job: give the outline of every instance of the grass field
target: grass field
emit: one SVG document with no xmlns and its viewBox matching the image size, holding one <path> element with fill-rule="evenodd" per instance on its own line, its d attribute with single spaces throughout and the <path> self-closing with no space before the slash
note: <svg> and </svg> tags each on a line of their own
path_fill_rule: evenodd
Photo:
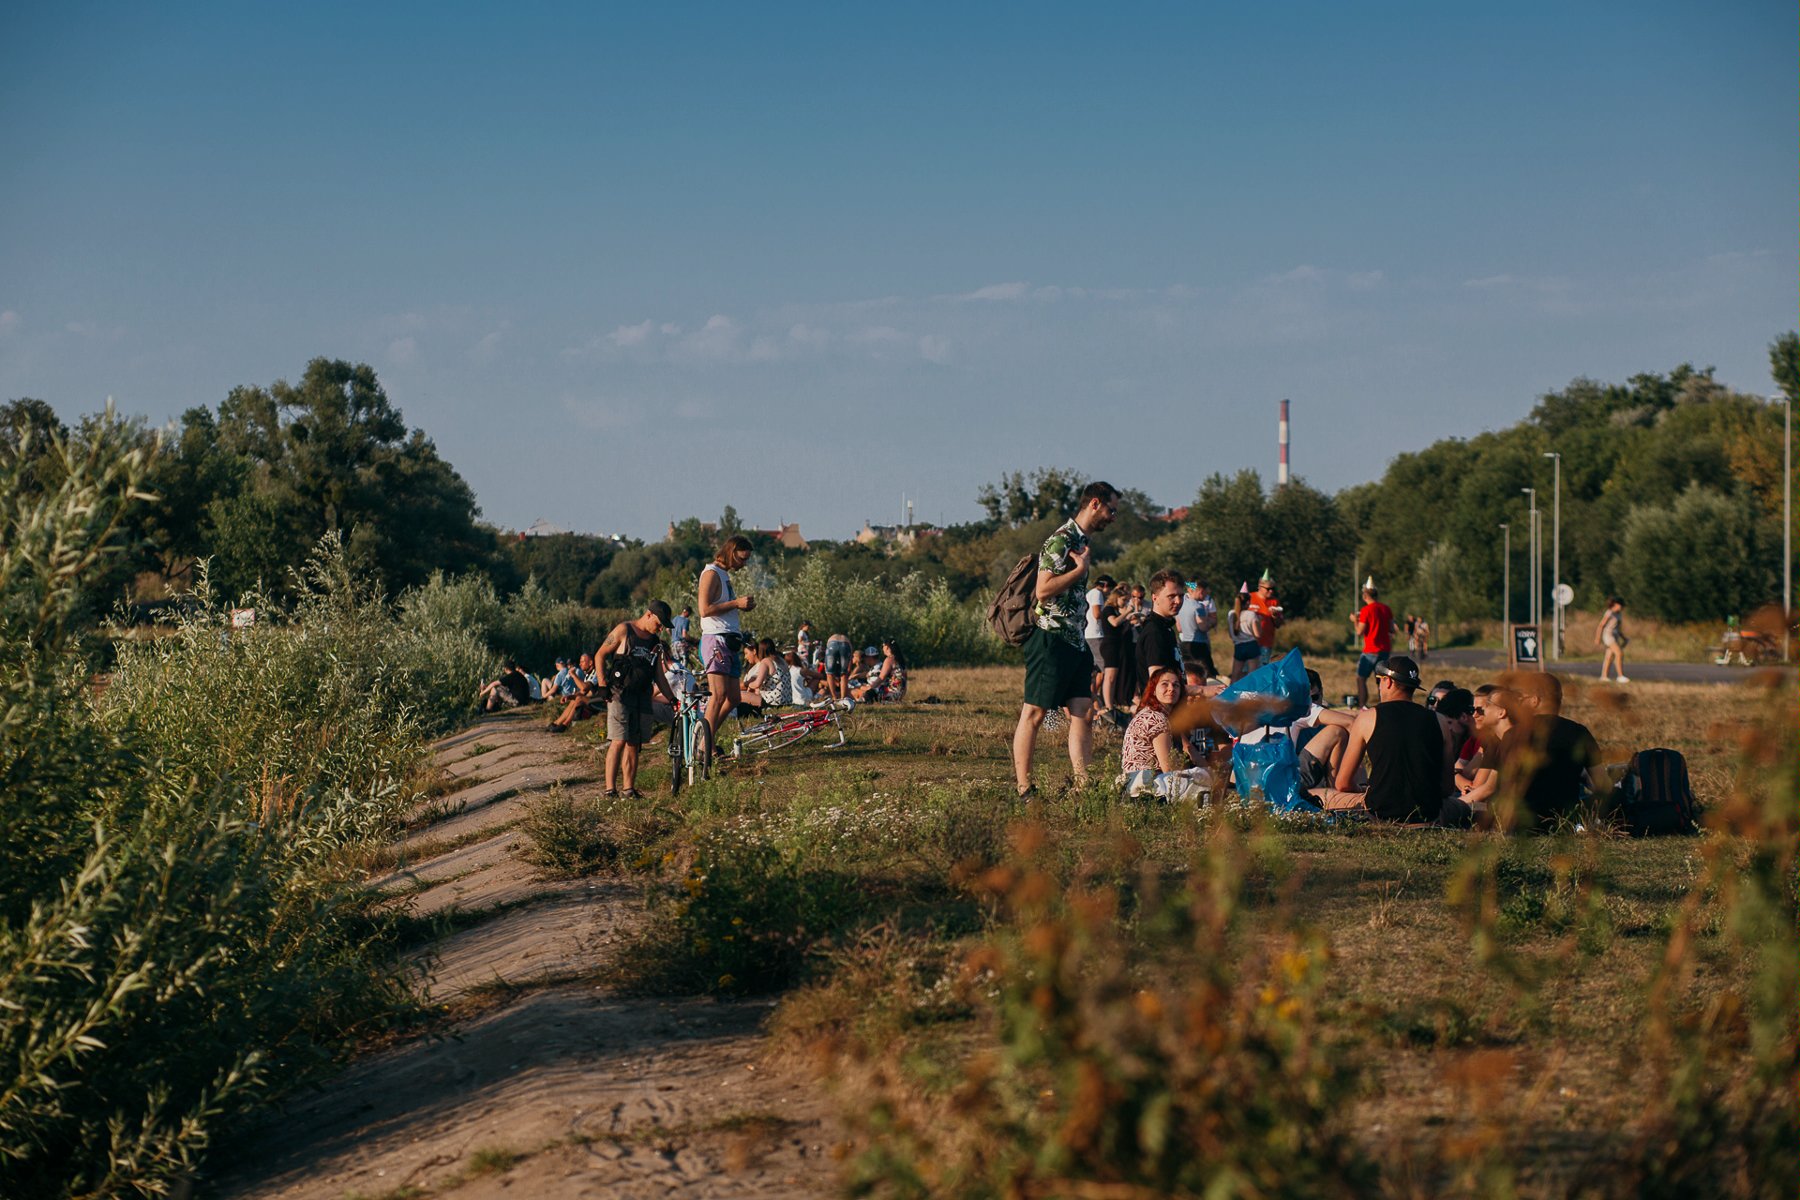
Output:
<svg viewBox="0 0 1800 1200">
<path fill-rule="evenodd" d="M 851 1169 L 877 1195 L 979 1194 L 997 1178 L 1038 1180 L 1017 1194 L 1185 1195 L 1155 1130 L 1222 1131 L 1220 1146 L 1265 1144 L 1272 1159 L 1320 1162 L 1346 1192 L 1637 1195 L 1655 1178 L 1715 1194 L 1763 1194 L 1771 1145 L 1794 1143 L 1793 682 L 1570 689 L 1564 712 L 1592 727 L 1609 762 L 1653 744 L 1683 751 L 1700 798 L 1738 831 L 1685 839 L 1543 838 L 1270 822 L 1250 812 L 1124 802 L 1113 791 L 1117 738 L 1100 740 L 1093 783 L 1071 787 L 1063 747 L 1047 736 L 1037 752 L 1042 804 L 1012 802 L 1007 748 L 1022 672 L 1000 667 L 916 671 L 907 704 L 857 709 L 846 748 L 809 745 L 729 766 L 718 781 L 614 818 L 643 833 L 627 854 L 662 900 L 621 970 L 646 991 L 777 991 L 779 1044 L 816 1056 L 865 1142 Z M 1336 1194 L 1331 1186 L 1267 1187 L 1310 1177 L 1256 1160 L 1232 1168 L 1270 1194 Z M 1319 661 L 1329 697 L 1354 689 L 1348 661 Z M 667 795 L 661 744 L 648 748 L 641 787 Z M 1764 824 L 1744 816 L 1758 787 L 1785 798 Z M 1197 1100 L 1229 1065 L 1236 1099 Z M 1103 1137 L 1101 1111 L 1137 1114 Z"/>
</svg>

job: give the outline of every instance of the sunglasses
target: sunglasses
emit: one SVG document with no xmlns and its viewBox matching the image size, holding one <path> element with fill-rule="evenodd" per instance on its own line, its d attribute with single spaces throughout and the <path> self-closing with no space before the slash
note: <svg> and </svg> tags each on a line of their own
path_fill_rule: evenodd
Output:
<svg viewBox="0 0 1800 1200">
<path fill-rule="evenodd" d="M 1472 710 L 1473 715 L 1484 715 L 1487 710 L 1485 706 L 1475 706 Z"/>
</svg>

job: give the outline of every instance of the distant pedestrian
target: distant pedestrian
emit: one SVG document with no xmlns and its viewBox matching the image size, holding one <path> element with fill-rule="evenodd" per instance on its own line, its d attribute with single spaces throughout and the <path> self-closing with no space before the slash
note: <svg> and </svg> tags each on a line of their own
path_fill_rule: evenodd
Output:
<svg viewBox="0 0 1800 1200">
<path fill-rule="evenodd" d="M 1069 754 L 1076 783 L 1085 783 L 1091 757 L 1091 658 L 1085 644 L 1084 585 L 1092 556 L 1089 535 L 1107 527 L 1117 515 L 1120 493 L 1107 482 L 1090 483 L 1080 494 L 1078 512 L 1048 536 L 1038 557 L 1033 612 L 1035 626 L 1023 644 L 1026 672 L 1023 702 L 1012 745 L 1015 781 L 1020 798 L 1034 796 L 1031 771 L 1037 733 L 1050 709 L 1063 708 L 1069 716 Z"/>
<path fill-rule="evenodd" d="M 1285 616 L 1276 594 L 1271 572 L 1266 568 L 1260 579 L 1256 590 L 1250 597 L 1250 607 L 1259 615 L 1257 638 L 1259 650 L 1259 663 L 1264 666 L 1271 660 L 1276 631 Z"/>
<path fill-rule="evenodd" d="M 1084 628 L 1084 637 L 1097 672 L 1104 669 L 1102 644 L 1106 633 L 1102 612 L 1114 584 L 1110 577 L 1102 575 L 1095 578 L 1085 594 L 1086 616 Z"/>
<path fill-rule="evenodd" d="M 1608 681 L 1609 667 L 1615 672 L 1613 681 L 1620 683 L 1630 682 L 1623 669 L 1623 651 L 1629 640 L 1622 627 L 1622 612 L 1625 601 L 1614 595 L 1608 599 L 1606 608 L 1601 617 L 1596 629 L 1595 644 L 1604 648 L 1600 677 L 1602 682 Z"/>
<path fill-rule="evenodd" d="M 1370 576 L 1365 582 L 1362 593 L 1363 606 L 1355 616 L 1357 636 L 1360 642 L 1361 652 L 1356 669 L 1358 707 L 1367 707 L 1369 680 L 1391 655 L 1394 631 L 1394 618 L 1391 608 L 1379 600 L 1379 591 Z"/>
<path fill-rule="evenodd" d="M 1233 644 L 1233 661 L 1230 679 L 1234 682 L 1256 668 L 1260 654 L 1260 642 L 1259 638 L 1260 616 L 1250 604 L 1250 591 L 1246 583 L 1241 585 L 1231 610 L 1229 631 Z"/>
</svg>

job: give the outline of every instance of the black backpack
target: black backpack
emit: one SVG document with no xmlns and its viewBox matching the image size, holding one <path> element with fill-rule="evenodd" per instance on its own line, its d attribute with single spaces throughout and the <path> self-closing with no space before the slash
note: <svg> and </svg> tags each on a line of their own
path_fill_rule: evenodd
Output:
<svg viewBox="0 0 1800 1200">
<path fill-rule="evenodd" d="M 1700 808 L 1691 788 L 1685 757 L 1679 752 L 1664 747 L 1635 752 L 1625 775 L 1614 788 L 1612 800 L 1615 817 L 1632 836 L 1688 835 L 1698 833 Z"/>
<path fill-rule="evenodd" d="M 1018 647 L 1023 645 L 1035 627 L 1034 610 L 1038 555 L 1034 552 L 1023 557 L 1014 567 L 989 605 L 987 619 L 994 632 L 1008 645 Z"/>
</svg>

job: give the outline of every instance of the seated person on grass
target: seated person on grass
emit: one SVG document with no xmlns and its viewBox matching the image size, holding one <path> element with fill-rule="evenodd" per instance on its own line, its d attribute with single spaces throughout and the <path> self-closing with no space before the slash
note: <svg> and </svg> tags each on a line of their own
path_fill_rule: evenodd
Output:
<svg viewBox="0 0 1800 1200">
<path fill-rule="evenodd" d="M 1178 742 L 1171 730 L 1168 715 L 1181 703 L 1185 693 L 1185 682 L 1182 675 L 1173 670 L 1159 667 L 1152 669 L 1150 678 L 1134 715 L 1124 731 L 1121 762 L 1122 771 L 1128 775 L 1148 771 L 1161 774 L 1189 766 L 1185 747 Z"/>
<path fill-rule="evenodd" d="M 740 682 L 741 698 L 736 711 L 741 719 L 760 717 L 766 709 L 787 706 L 793 703 L 790 677 L 785 659 L 778 653 L 771 638 L 763 638 L 754 643 L 746 643 L 744 650 L 749 664 Z"/>
<path fill-rule="evenodd" d="M 1349 730 L 1355 719 L 1352 714 L 1327 708 L 1323 704 L 1322 680 L 1317 671 L 1307 667 L 1311 709 L 1288 726 L 1287 734 L 1294 742 L 1298 757 L 1300 786 L 1305 790 L 1329 786 L 1341 761 Z M 1258 727 L 1246 731 L 1238 740 L 1253 745 L 1268 736 L 1268 727 Z"/>
<path fill-rule="evenodd" d="M 530 679 L 514 660 L 508 659 L 500 676 L 482 687 L 478 694 L 478 703 L 484 712 L 494 712 L 519 706 L 532 700 Z"/>
<path fill-rule="evenodd" d="M 796 650 L 783 653 L 789 676 L 794 702 L 800 705 L 811 705 L 820 694 L 825 682 L 822 673 L 810 669 Z"/>
<path fill-rule="evenodd" d="M 1392 656 L 1374 668 L 1379 703 L 1359 713 L 1351 724 L 1332 787 L 1319 787 L 1311 793 L 1327 811 L 1363 813 L 1380 820 L 1400 822 L 1437 821 L 1444 796 L 1444 733 L 1436 716 L 1412 699 L 1420 686 L 1418 667 L 1406 656 Z M 1367 790 L 1354 791 L 1357 770 L 1367 757 Z"/>
<path fill-rule="evenodd" d="M 853 689 L 852 696 L 858 702 L 877 700 L 895 701 L 904 700 L 907 683 L 907 672 L 904 657 L 892 642 L 884 639 L 880 644 L 881 659 L 878 666 L 870 668 L 867 682 L 860 688 Z"/>
<path fill-rule="evenodd" d="M 1586 726 L 1561 716 L 1562 686 L 1557 676 L 1546 672 L 1518 671 L 1506 676 L 1498 699 L 1513 727 L 1502 737 L 1499 754 L 1499 795 L 1494 808 L 1502 829 L 1551 829 L 1559 823 L 1583 819 L 1586 796 L 1607 794 L 1607 783 L 1597 743 Z"/>
<path fill-rule="evenodd" d="M 1466 770 L 1458 768 L 1456 785 L 1460 793 L 1457 803 L 1445 805 L 1444 816 L 1467 820 L 1485 827 L 1490 805 L 1499 787 L 1499 748 L 1511 725 L 1500 702 L 1500 687 L 1495 684 L 1482 684 L 1473 694 L 1472 716 L 1478 749 Z"/>
<path fill-rule="evenodd" d="M 560 714 L 548 723 L 547 728 L 552 733 L 566 732 L 576 720 L 583 720 L 598 714 L 602 710 L 605 700 L 594 667 L 593 657 L 585 653 L 580 656 L 577 666 L 570 674 L 574 689 Z"/>
<path fill-rule="evenodd" d="M 616 625 L 598 649 L 595 669 L 609 682 L 611 697 L 607 707 L 608 739 L 603 796 L 623 795 L 631 799 L 640 798 L 635 786 L 640 747 L 651 738 L 656 724 L 671 724 L 676 697 L 660 665 L 664 650 L 660 636 L 672 620 L 669 606 L 663 600 L 652 600 L 638 619 Z M 651 689 L 660 689 L 668 704 L 657 705 Z"/>
</svg>

